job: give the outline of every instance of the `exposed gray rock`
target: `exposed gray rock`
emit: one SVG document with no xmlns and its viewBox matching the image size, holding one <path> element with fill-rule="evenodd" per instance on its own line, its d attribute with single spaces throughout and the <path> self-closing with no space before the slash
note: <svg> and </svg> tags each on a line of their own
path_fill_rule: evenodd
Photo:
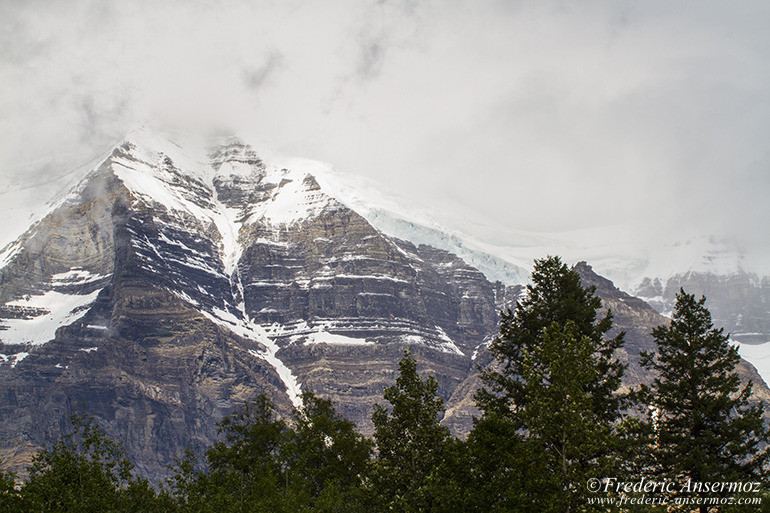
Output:
<svg viewBox="0 0 770 513">
<path fill-rule="evenodd" d="M 770 341 L 770 278 L 766 277 L 760 278 L 754 274 L 741 271 L 727 275 L 699 272 L 690 272 L 673 276 L 663 282 L 659 279 L 652 280 L 648 278 L 643 281 L 634 293 L 644 298 L 661 313 L 670 313 L 675 302 L 675 297 L 681 288 L 691 294 L 707 296 L 707 304 L 712 314 L 715 324 L 724 327 L 735 341 L 750 343 L 764 343 Z"/>
<path fill-rule="evenodd" d="M 91 415 L 125 447 L 141 473 L 156 480 L 168 472 L 166 466 L 189 445 L 209 445 L 216 437 L 216 421 L 259 393 L 267 393 L 282 415 L 289 415 L 299 387 L 332 398 L 341 412 L 370 435 L 372 405 L 382 401 L 382 390 L 393 383 L 405 348 L 410 348 L 423 375 L 434 374 L 448 409 L 444 421 L 457 435 L 467 434 L 476 412 L 472 394 L 479 385 L 478 368 L 493 363 L 486 346 L 496 334 L 498 310 L 515 305 L 524 288 L 489 282 L 481 272 L 449 252 L 388 237 L 358 214 L 325 193 L 311 173 L 268 166 L 250 147 L 234 140 L 211 149 L 208 160 L 199 162 L 182 154 L 176 145 L 125 141 L 56 208 L 28 231 L 5 253 L 7 262 L 0 270 L 0 457 L 4 467 L 22 471 L 36 450 L 53 441 L 67 426 L 70 414 L 79 410 Z M 650 348 L 649 329 L 665 320 L 643 301 L 622 293 L 585 266 L 578 266 L 585 283 L 597 285 L 597 292 L 616 315 L 617 328 L 626 330 L 628 343 L 620 357 L 629 362 L 629 384 L 649 379 L 638 367 L 638 351 Z M 757 397 L 768 398 L 763 384 Z"/>
</svg>

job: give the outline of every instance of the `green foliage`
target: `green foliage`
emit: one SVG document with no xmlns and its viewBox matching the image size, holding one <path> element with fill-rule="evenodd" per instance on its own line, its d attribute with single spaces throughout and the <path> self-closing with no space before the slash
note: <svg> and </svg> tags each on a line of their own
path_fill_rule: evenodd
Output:
<svg viewBox="0 0 770 513">
<path fill-rule="evenodd" d="M 578 334 L 577 326 L 570 320 L 563 327 L 555 323 L 543 331 L 542 344 L 523 352 L 524 365 L 522 378 L 527 392 L 526 400 L 518 413 L 526 430 L 524 453 L 532 453 L 549 479 L 541 479 L 535 490 L 540 490 L 540 499 L 547 497 L 547 511 L 569 511 L 582 502 L 584 485 L 590 477 L 601 478 L 617 472 L 616 455 L 613 451 L 618 445 L 614 424 L 606 421 L 601 415 L 607 411 L 595 412 L 592 384 L 600 378 L 594 355 L 595 347 L 587 336 Z"/>
<path fill-rule="evenodd" d="M 395 385 L 385 390 L 384 397 L 391 405 L 390 411 L 377 404 L 372 419 L 374 424 L 378 455 L 373 474 L 373 490 L 380 507 L 393 511 L 429 511 L 433 505 L 435 494 L 431 493 L 431 485 L 444 459 L 449 430 L 439 424 L 443 409 L 443 401 L 437 394 L 437 383 L 434 377 L 429 375 L 424 382 L 418 375 L 415 360 L 407 350 L 399 365 L 399 374 Z"/>
<path fill-rule="evenodd" d="M 13 513 L 23 511 L 23 500 L 19 489 L 16 485 L 16 480 L 17 476 L 11 472 L 0 471 L 0 513 Z"/>
<path fill-rule="evenodd" d="M 321 511 L 352 511 L 363 507 L 363 496 L 362 487 L 370 469 L 373 443 L 359 434 L 354 423 L 342 417 L 334 408 L 330 400 L 320 398 L 307 391 L 303 396 L 303 406 L 295 415 L 295 424 L 292 436 L 284 448 L 283 453 L 289 475 L 289 479 L 294 485 L 294 493 L 302 498 L 303 502 Z"/>
<path fill-rule="evenodd" d="M 567 267 L 557 256 L 535 261 L 531 284 L 527 286 L 526 298 L 516 304 L 513 311 L 509 309 L 501 313 L 500 335 L 489 347 L 499 364 L 498 368 L 489 368 L 481 374 L 486 387 L 478 392 L 477 402 L 485 413 L 495 412 L 499 415 L 515 421 L 514 411 L 527 400 L 526 384 L 523 380 L 525 360 L 524 355 L 541 345 L 544 330 L 551 327 L 553 323 L 564 328 L 569 321 L 574 324 L 577 336 L 586 336 L 594 348 L 593 358 L 596 366 L 596 381 L 588 385 L 586 392 L 590 394 L 593 412 L 610 422 L 618 419 L 625 399 L 617 393 L 625 367 L 613 357 L 613 353 L 624 344 L 623 332 L 612 338 L 605 337 L 612 326 L 612 313 L 608 311 L 604 317 L 597 321 L 597 313 L 602 301 L 594 295 L 595 287 L 584 288 L 580 283 L 580 277 L 576 271 Z M 548 365 L 532 359 L 528 365 Z"/>
<path fill-rule="evenodd" d="M 623 345 L 623 333 L 608 339 L 606 335 L 613 325 L 610 311 L 597 322 L 597 311 L 602 304 L 592 288 L 581 287 L 579 275 L 554 256 L 536 261 L 526 298 L 501 316 L 500 336 L 489 346 L 496 359 L 496 365 L 482 372 L 482 379 L 486 387 L 477 393 L 477 401 L 485 416 L 475 427 L 469 440 L 477 445 L 470 454 L 488 455 L 489 461 L 477 460 L 476 464 L 488 480 L 501 483 L 505 490 L 488 506 L 493 509 L 524 511 L 568 511 L 588 508 L 586 483 L 589 478 L 616 475 L 620 472 L 619 429 L 622 411 L 628 400 L 618 393 L 625 366 L 616 360 L 612 353 Z M 513 454 L 494 455 L 494 446 L 509 447 Z"/>
<path fill-rule="evenodd" d="M 737 349 L 729 344 L 729 336 L 713 326 L 710 313 L 705 306 L 705 297 L 699 300 L 680 289 L 670 325 L 657 327 L 653 332 L 658 353 L 643 353 L 642 365 L 655 372 L 657 376 L 650 387 L 642 386 L 637 396 L 641 403 L 650 407 L 644 426 L 652 436 L 652 442 L 648 450 L 653 458 L 646 460 L 648 472 L 674 479 L 707 482 L 763 479 L 768 458 L 768 432 L 763 423 L 761 404 L 750 405 L 751 382 L 742 388 L 735 368 L 739 361 Z"/>
<path fill-rule="evenodd" d="M 252 403 L 247 403 L 243 408 L 220 422 L 219 429 L 225 440 L 216 443 L 206 451 L 207 470 L 197 470 L 195 454 L 188 450 L 185 459 L 178 463 L 178 473 L 171 483 L 185 511 L 218 512 L 273 511 L 284 511 L 288 486 L 285 469 L 280 458 L 280 449 L 289 440 L 290 430 L 284 421 L 276 418 L 271 404 L 267 396 L 261 395 Z"/>
<path fill-rule="evenodd" d="M 460 511 L 471 513 L 483 513 L 493 511 L 525 511 L 528 503 L 522 492 L 521 483 L 535 483 L 540 477 L 531 461 L 524 464 L 519 456 L 522 447 L 518 436 L 511 423 L 491 414 L 477 420 L 467 440 L 449 439 L 445 452 L 445 457 L 439 469 L 434 492 L 436 503 L 433 511 L 450 513 Z"/>
<path fill-rule="evenodd" d="M 25 498 L 33 508 L 48 511 L 111 511 L 118 502 L 119 490 L 129 479 L 131 466 L 120 449 L 92 420 L 82 416 L 75 416 L 72 420 L 75 431 L 65 434 L 52 448 L 43 450 L 35 456 L 30 471 L 30 477 L 23 490 Z"/>
<path fill-rule="evenodd" d="M 175 459 L 173 464 L 169 466 L 169 470 L 174 470 L 174 472 L 166 481 L 171 494 L 175 498 L 179 511 L 203 511 L 200 486 L 198 476 L 200 470 L 198 464 L 199 460 L 198 455 L 190 446 L 185 451 L 183 457 L 179 459 Z"/>
<path fill-rule="evenodd" d="M 206 451 L 206 468 L 200 470 L 196 455 L 190 450 L 177 465 L 177 471 L 169 482 L 183 510 L 193 512 L 226 512 L 265 511 L 274 512 L 315 511 L 330 512 L 363 510 L 364 496 L 362 486 L 370 465 L 373 444 L 356 432 L 355 425 L 337 413 L 329 400 L 319 398 L 311 393 L 304 393 L 302 407 L 296 412 L 293 426 L 277 418 L 268 398 L 264 395 L 219 423 L 224 438 Z"/>
<path fill-rule="evenodd" d="M 24 510 L 31 511 L 82 512 L 169 511 L 170 499 L 164 494 L 159 495 L 151 488 L 146 480 L 135 478 L 131 473 L 133 466 L 125 456 L 125 451 L 115 442 L 90 418 L 83 415 L 74 415 L 71 420 L 74 429 L 67 433 L 50 448 L 40 451 L 34 458 L 29 471 L 29 478 L 19 490 Z"/>
</svg>

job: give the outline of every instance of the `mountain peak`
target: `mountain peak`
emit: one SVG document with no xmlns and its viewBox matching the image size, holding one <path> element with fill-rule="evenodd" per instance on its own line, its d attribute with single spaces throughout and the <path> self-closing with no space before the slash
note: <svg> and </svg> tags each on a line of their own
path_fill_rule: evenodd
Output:
<svg viewBox="0 0 770 513">
<path fill-rule="evenodd" d="M 264 171 L 266 166 L 263 161 L 254 149 L 240 138 L 231 137 L 226 140 L 219 142 L 211 148 L 209 155 L 213 169 L 220 175 L 227 175 L 246 176 L 251 175 L 258 171 Z"/>
</svg>

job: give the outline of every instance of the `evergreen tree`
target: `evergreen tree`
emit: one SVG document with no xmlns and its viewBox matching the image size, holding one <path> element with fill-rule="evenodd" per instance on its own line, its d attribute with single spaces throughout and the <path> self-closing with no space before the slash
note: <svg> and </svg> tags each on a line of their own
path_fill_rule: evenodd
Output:
<svg viewBox="0 0 770 513">
<path fill-rule="evenodd" d="M 478 444 L 471 453 L 491 454 L 494 467 L 489 461 L 475 460 L 476 468 L 483 468 L 490 479 L 510 483 L 493 501 L 494 508 L 510 511 L 571 511 L 588 508 L 586 483 L 589 478 L 618 475 L 620 452 L 618 430 L 626 398 L 618 393 L 625 366 L 616 360 L 613 353 L 623 345 L 623 332 L 612 338 L 605 337 L 613 325 L 610 311 L 597 322 L 597 311 L 602 305 L 593 288 L 582 287 L 578 273 L 561 262 L 557 256 L 536 261 L 526 297 L 516 304 L 516 308 L 502 313 L 499 337 L 489 347 L 496 359 L 495 364 L 481 373 L 485 387 L 477 393 L 477 403 L 485 414 L 468 439 Z M 506 446 L 513 454 L 494 454 L 494 445 Z M 499 435 L 506 436 L 495 444 L 495 437 Z"/>
<path fill-rule="evenodd" d="M 647 470 L 683 483 L 753 480 L 763 479 L 768 458 L 768 431 L 763 424 L 761 404 L 750 405 L 751 381 L 741 388 L 735 368 L 740 359 L 736 348 L 732 346 L 722 328 L 715 329 L 703 296 L 700 300 L 680 289 L 670 325 L 658 326 L 652 333 L 657 345 L 657 353 L 642 353 L 642 365 L 657 374 L 651 386 L 640 387 L 639 400 L 650 408 L 645 424 L 654 437 L 651 448 L 654 464 Z M 714 492 L 696 495 L 715 496 Z"/>
<path fill-rule="evenodd" d="M 597 372 L 597 379 L 587 389 L 592 401 L 592 410 L 604 420 L 611 422 L 618 419 L 625 403 L 624 398 L 616 393 L 620 385 L 625 366 L 616 360 L 612 354 L 624 344 L 624 334 L 620 333 L 611 339 L 605 336 L 612 327 L 612 314 L 609 310 L 602 319 L 597 321 L 597 312 L 601 306 L 601 299 L 594 295 L 595 287 L 584 288 L 576 271 L 568 267 L 557 257 L 548 257 L 535 262 L 530 284 L 523 300 L 517 302 L 513 310 L 507 309 L 501 313 L 500 334 L 490 346 L 490 350 L 495 357 L 498 365 L 487 369 L 481 374 L 485 386 L 477 395 L 477 401 L 481 409 L 486 413 L 494 412 L 515 421 L 515 413 L 520 405 L 526 403 L 526 387 L 522 379 L 524 368 L 524 354 L 531 352 L 542 343 L 543 331 L 554 323 L 564 328 L 569 320 L 574 324 L 577 336 L 587 336 L 593 348 L 593 356 Z M 535 359 L 529 365 L 541 365 Z"/>
<path fill-rule="evenodd" d="M 16 480 L 17 476 L 12 472 L 7 472 L 0 470 L 0 513 L 14 513 L 24 511 L 21 493 L 16 485 Z"/>
<path fill-rule="evenodd" d="M 371 464 L 372 443 L 356 432 L 355 425 L 336 412 L 331 402 L 308 392 L 303 395 L 303 405 L 294 415 L 294 422 L 290 424 L 277 418 L 270 400 L 263 395 L 219 423 L 224 439 L 207 450 L 205 466 L 201 469 L 193 452 L 188 450 L 185 458 L 177 464 L 177 472 L 169 482 L 184 512 L 241 512 L 264 511 L 272 513 L 310 511 L 333 512 L 363 511 L 365 495 L 363 487 Z"/>
<path fill-rule="evenodd" d="M 83 415 L 74 415 L 71 420 L 74 429 L 67 433 L 50 448 L 42 450 L 36 454 L 29 470 L 29 478 L 21 487 L 20 493 L 24 511 L 88 512 L 173 511 L 173 501 L 164 493 L 157 494 L 146 480 L 136 478 L 131 473 L 133 466 L 125 456 L 125 451 L 115 442 L 90 418 Z"/>
<path fill-rule="evenodd" d="M 377 404 L 372 417 L 375 429 L 375 437 L 378 453 L 373 475 L 373 489 L 379 509 L 395 511 L 430 511 L 435 506 L 431 486 L 445 456 L 445 451 L 450 430 L 439 424 L 443 411 L 443 400 L 437 396 L 437 382 L 431 374 L 424 382 L 418 375 L 415 361 L 408 349 L 399 364 L 399 375 L 394 386 L 387 388 L 383 396 L 391 405 L 390 411 Z"/>
<path fill-rule="evenodd" d="M 331 400 L 319 398 L 309 391 L 302 395 L 303 405 L 295 414 L 295 422 L 292 435 L 282 452 L 294 494 L 315 511 L 334 511 L 347 512 L 363 510 L 363 485 L 370 469 L 373 444 L 357 432 L 355 424 L 341 416 L 334 408 Z"/>
<path fill-rule="evenodd" d="M 444 452 L 445 456 L 438 470 L 432 494 L 436 501 L 435 512 L 450 513 L 461 511 L 467 513 L 486 513 L 492 511 L 526 511 L 530 502 L 523 497 L 521 483 L 534 483 L 540 478 L 533 465 L 523 464 L 520 455 L 521 446 L 518 434 L 510 422 L 491 415 L 487 415 L 477 420 L 473 429 L 466 440 L 450 438 Z"/>
<path fill-rule="evenodd" d="M 218 426 L 224 440 L 216 443 L 206 451 L 207 469 L 196 471 L 196 459 L 190 450 L 187 454 L 187 458 L 179 464 L 177 474 L 172 480 L 172 486 L 184 510 L 199 512 L 294 511 L 287 504 L 289 482 L 287 473 L 280 456 L 281 449 L 291 436 L 289 428 L 284 421 L 276 418 L 271 401 L 262 394 L 252 403 L 247 403 L 242 409 L 223 419 Z"/>
</svg>

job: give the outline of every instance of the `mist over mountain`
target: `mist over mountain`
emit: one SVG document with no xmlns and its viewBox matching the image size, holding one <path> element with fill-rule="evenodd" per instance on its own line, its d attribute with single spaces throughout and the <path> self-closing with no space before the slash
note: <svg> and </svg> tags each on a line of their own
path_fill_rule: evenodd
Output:
<svg viewBox="0 0 770 513">
<path fill-rule="evenodd" d="M 549 234 L 595 250 L 596 257 L 616 255 L 621 244 L 642 266 L 657 259 L 658 248 L 711 238 L 744 255 L 743 269 L 765 276 L 770 242 L 763 221 L 770 216 L 767 142 L 770 38 L 766 30 L 770 13 L 765 5 L 753 2 L 676 6 L 666 2 L 591 2 L 577 7 L 554 1 L 513 3 L 485 1 L 469 6 L 429 1 L 339 1 L 323 6 L 303 1 L 280 3 L 221 0 L 194 3 L 166 0 L 135 5 L 78 0 L 67 5 L 51 2 L 5 3 L 1 8 L 0 74 L 6 78 L 0 86 L 0 209 L 9 212 L 7 188 L 64 180 L 75 169 L 87 168 L 91 157 L 110 150 L 133 127 L 144 124 L 184 127 L 200 131 L 229 130 L 252 139 L 263 138 L 281 152 L 333 162 L 338 169 L 378 181 L 404 195 L 410 204 L 437 205 L 441 223 L 501 247 L 516 246 L 527 233 Z M 48 196 L 62 189 L 50 186 Z"/>
<path fill-rule="evenodd" d="M 160 479 L 169 463 L 191 444 L 209 445 L 216 437 L 216 422 L 258 393 L 266 393 L 285 416 L 298 404 L 302 389 L 332 398 L 340 411 L 368 435 L 372 408 L 392 381 L 403 350 L 410 347 L 423 373 L 435 375 L 448 408 L 443 422 L 459 435 L 467 433 L 472 423 L 479 367 L 491 363 L 486 347 L 496 334 L 499 310 L 513 305 L 527 279 L 529 252 L 552 252 L 554 237 L 521 232 L 518 246 L 500 248 L 461 231 L 446 228 L 423 208 L 410 207 L 377 186 L 335 172 L 330 165 L 304 159 L 280 157 L 233 137 L 201 138 L 141 129 L 131 132 L 90 169 L 68 179 L 73 182 L 33 217 L 24 232 L 0 251 L 0 395 L 9 398 L 1 407 L 0 455 L 8 467 L 22 469 L 33 453 L 63 430 L 72 411 L 86 411 L 122 441 L 143 475 Z M 693 286 L 703 275 L 724 309 L 716 314 L 741 327 L 754 343 L 767 335 L 767 309 L 762 306 L 768 282 L 712 267 L 696 274 L 691 267 L 669 277 L 639 282 L 651 303 L 665 312 L 673 278 Z M 647 303 L 621 290 L 584 261 L 575 267 L 616 315 L 616 329 L 628 332 L 628 342 L 618 357 L 629 365 L 626 387 L 650 380 L 639 364 L 639 352 L 651 349 L 650 329 L 667 321 Z M 753 366 L 743 361 L 740 376 L 757 382 L 754 400 L 769 400 L 770 392 Z M 734 301 L 736 295 L 756 294 L 760 300 Z M 624 256 L 621 251 L 611 260 L 622 265 Z"/>
</svg>

